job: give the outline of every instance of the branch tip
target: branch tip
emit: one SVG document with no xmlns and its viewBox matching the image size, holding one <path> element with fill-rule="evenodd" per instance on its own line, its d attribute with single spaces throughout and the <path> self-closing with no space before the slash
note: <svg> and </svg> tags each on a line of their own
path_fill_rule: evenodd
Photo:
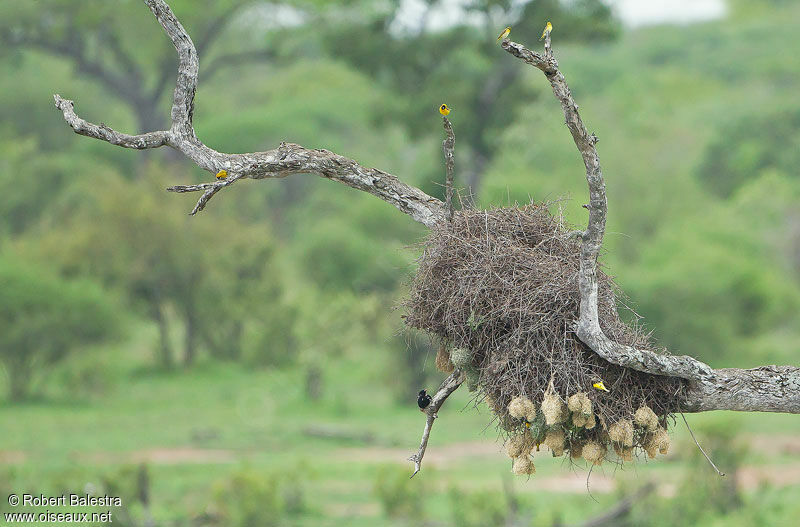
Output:
<svg viewBox="0 0 800 527">
<path fill-rule="evenodd" d="M 438 415 L 439 410 L 446 400 L 463 382 L 463 376 L 460 370 L 456 369 L 442 382 L 436 393 L 433 397 L 429 406 L 425 409 L 426 421 L 420 446 L 417 452 L 406 459 L 413 462 L 415 466 L 414 471 L 410 477 L 413 478 L 421 469 L 421 465 L 427 446 L 433 424 Z"/>
</svg>

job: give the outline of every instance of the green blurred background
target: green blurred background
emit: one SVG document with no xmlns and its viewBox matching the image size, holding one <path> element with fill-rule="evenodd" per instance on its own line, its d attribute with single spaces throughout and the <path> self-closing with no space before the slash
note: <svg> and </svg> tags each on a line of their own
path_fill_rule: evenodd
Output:
<svg viewBox="0 0 800 527">
<path fill-rule="evenodd" d="M 439 384 L 429 341 L 402 328 L 402 300 L 424 229 L 376 198 L 312 176 L 238 184 L 222 193 L 196 218 L 187 215 L 197 196 L 168 194 L 164 187 L 211 177 L 169 150 L 135 152 L 74 135 L 52 105 L 53 92 L 74 100 L 79 116 L 129 132 L 166 128 L 176 63 L 174 50 L 147 8 L 138 0 L 44 0 L 0 5 L 0 379 L 0 512 L 11 511 L 4 496 L 12 492 L 55 494 L 90 491 L 122 496 L 125 507 L 112 509 L 115 525 L 283 525 L 579 525 L 604 513 L 651 480 L 657 487 L 613 525 L 794 525 L 800 511 L 800 423 L 795 416 L 719 413 L 687 416 L 700 439 L 727 476 L 719 479 L 704 462 L 680 421 L 671 431 L 674 446 L 668 459 L 589 470 L 539 455 L 535 477 L 513 479 L 486 406 L 473 408 L 466 389 L 456 393 L 440 414 L 421 474 L 407 479 L 424 422 L 415 405 L 416 391 Z M 597 133 L 610 201 L 604 261 L 660 344 L 722 367 L 798 362 L 800 298 L 800 59 L 796 52 L 800 4 L 787 0 L 731 0 L 706 21 L 677 0 L 656 24 L 638 24 L 630 0 L 609 6 L 596 0 L 226 1 L 172 0 L 170 4 L 198 45 L 202 65 L 195 115 L 197 134 L 208 145 L 228 153 L 272 149 L 282 140 L 329 149 L 390 172 L 436 196 L 442 196 L 441 121 L 435 107 L 445 101 L 454 109 L 457 181 L 482 207 L 556 198 L 569 221 L 585 223 L 583 167 L 543 75 L 503 52 L 494 38 L 508 24 L 513 38 L 534 48 L 545 20 L 554 21 L 553 46 L 589 129 Z"/>
</svg>

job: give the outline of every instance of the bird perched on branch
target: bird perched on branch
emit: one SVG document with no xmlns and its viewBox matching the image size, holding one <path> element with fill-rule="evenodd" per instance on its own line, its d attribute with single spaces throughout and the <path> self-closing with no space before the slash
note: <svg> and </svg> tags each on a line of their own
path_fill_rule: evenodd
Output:
<svg viewBox="0 0 800 527">
<path fill-rule="evenodd" d="M 446 104 L 441 104 L 439 107 L 439 113 L 444 116 L 450 115 L 449 114 L 451 110 Z"/>
<path fill-rule="evenodd" d="M 506 27 L 497 38 L 497 42 L 507 38 L 509 36 L 511 29 L 511 27 Z"/>
<path fill-rule="evenodd" d="M 419 393 L 418 398 L 418 404 L 420 411 L 424 412 L 425 408 L 427 408 L 430 404 L 432 399 L 430 395 L 426 394 L 426 390 L 422 389 Z"/>
<path fill-rule="evenodd" d="M 550 32 L 552 32 L 553 27 L 550 21 L 548 21 L 541 36 L 539 40 L 543 40 Z"/>
<path fill-rule="evenodd" d="M 602 380 L 598 380 L 591 385 L 596 389 L 601 391 L 610 392 L 605 386 Z"/>
<path fill-rule="evenodd" d="M 223 169 L 224 170 L 220 170 L 216 175 L 216 178 L 219 179 L 226 179 L 228 175 L 227 171 Z"/>
</svg>

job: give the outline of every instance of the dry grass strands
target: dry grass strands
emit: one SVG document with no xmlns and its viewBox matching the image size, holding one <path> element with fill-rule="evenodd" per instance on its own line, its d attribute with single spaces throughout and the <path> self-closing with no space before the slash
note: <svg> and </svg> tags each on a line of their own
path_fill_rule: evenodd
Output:
<svg viewBox="0 0 800 527">
<path fill-rule="evenodd" d="M 575 413 L 581 413 L 587 415 L 591 413 L 591 402 L 586 392 L 579 392 L 569 396 L 567 403 L 569 411 Z"/>
<path fill-rule="evenodd" d="M 611 425 L 608 429 L 608 435 L 611 441 L 618 443 L 626 447 L 632 447 L 634 439 L 634 431 L 633 422 L 629 419 L 623 419 Z"/>
<path fill-rule="evenodd" d="M 647 406 L 642 406 L 634 413 L 634 423 L 638 426 L 644 428 L 649 432 L 655 431 L 659 427 L 658 416 Z"/>
<path fill-rule="evenodd" d="M 450 354 L 448 349 L 445 344 L 440 345 L 436 356 L 435 363 L 437 369 L 442 372 L 448 374 L 453 372 L 455 368 L 453 364 L 450 359 Z"/>
<path fill-rule="evenodd" d="M 549 430 L 546 434 L 543 442 L 552 452 L 554 457 L 561 457 L 564 453 L 564 445 L 566 437 L 564 431 L 560 426 Z"/>
<path fill-rule="evenodd" d="M 505 447 L 506 452 L 509 457 L 514 458 L 530 454 L 534 446 L 534 442 L 532 437 L 528 432 L 523 432 L 512 436 L 512 437 L 507 440 Z"/>
<path fill-rule="evenodd" d="M 606 446 L 598 441 L 593 440 L 588 442 L 583 446 L 582 453 L 582 457 L 588 462 L 594 465 L 600 465 L 604 459 L 607 452 Z"/>
<path fill-rule="evenodd" d="M 494 413 L 501 413 L 502 409 L 498 407 L 497 401 L 494 400 L 489 394 L 485 395 L 485 401 L 488 408 Z"/>
<path fill-rule="evenodd" d="M 592 403 L 585 392 L 580 392 L 574 394 L 568 398 L 567 406 L 572 415 L 572 421 L 574 426 L 579 427 L 585 427 L 588 429 L 594 428 L 595 424 L 595 420 L 592 410 Z"/>
<path fill-rule="evenodd" d="M 551 382 L 547 392 L 545 392 L 541 405 L 541 410 L 545 418 L 545 423 L 549 426 L 551 426 L 565 422 L 567 420 L 568 414 L 567 406 L 553 389 L 553 386 Z"/>
<path fill-rule="evenodd" d="M 508 406 L 508 412 L 511 417 L 519 419 L 524 419 L 530 422 L 534 420 L 536 413 L 536 409 L 532 401 L 526 397 L 520 397 L 518 396 L 511 400 Z"/>
<path fill-rule="evenodd" d="M 658 427 L 655 432 L 648 433 L 642 445 L 647 453 L 648 457 L 654 458 L 658 452 L 663 455 L 667 454 L 669 450 L 671 442 L 670 438 L 667 432 L 664 428 Z"/>
<path fill-rule="evenodd" d="M 652 375 L 609 364 L 578 340 L 571 328 L 579 313 L 580 298 L 577 281 L 580 247 L 578 238 L 568 236 L 569 227 L 549 213 L 546 203 L 483 211 L 473 210 L 456 211 L 451 224 L 434 227 L 423 245 L 418 270 L 405 303 L 407 324 L 436 336 L 451 345 L 450 357 L 454 367 L 480 372 L 474 379 L 481 394 L 490 396 L 500 410 L 498 424 L 509 432 L 516 432 L 523 424 L 508 414 L 508 405 L 514 397 L 524 396 L 543 411 L 548 424 L 561 423 L 570 417 L 564 402 L 569 395 L 583 392 L 590 405 L 589 417 L 578 417 L 586 435 L 581 440 L 599 440 L 599 427 L 594 428 L 594 421 L 613 423 L 631 417 L 638 408 L 648 406 L 660 419 L 678 410 L 676 404 L 684 385 L 682 379 Z M 598 304 L 601 327 L 610 338 L 622 344 L 651 349 L 647 337 L 639 328 L 624 324 L 616 308 L 620 293 L 608 276 L 598 270 Z M 612 394 L 594 393 L 590 387 L 596 377 L 616 387 Z M 552 394 L 546 404 L 544 393 L 552 378 Z"/>
<path fill-rule="evenodd" d="M 512 472 L 516 475 L 530 475 L 535 474 L 535 467 L 533 462 L 529 456 L 527 455 L 523 456 L 514 458 L 512 466 Z"/>
<path fill-rule="evenodd" d="M 585 423 L 583 426 L 588 430 L 593 429 L 596 425 L 596 420 L 594 414 L 592 414 L 594 413 L 590 414 L 588 419 L 586 419 Z"/>
<path fill-rule="evenodd" d="M 468 369 L 472 367 L 472 354 L 468 350 L 461 348 L 454 348 L 449 354 L 450 359 L 455 368 L 458 368 L 464 370 Z"/>
<path fill-rule="evenodd" d="M 620 459 L 625 462 L 629 462 L 633 460 L 633 447 L 623 446 L 619 443 L 613 442 L 612 445 L 615 452 Z"/>
</svg>

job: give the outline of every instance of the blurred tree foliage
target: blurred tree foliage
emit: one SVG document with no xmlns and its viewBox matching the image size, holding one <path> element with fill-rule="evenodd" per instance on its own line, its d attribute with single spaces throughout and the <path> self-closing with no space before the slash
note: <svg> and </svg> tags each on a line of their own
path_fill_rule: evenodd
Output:
<svg viewBox="0 0 800 527">
<path fill-rule="evenodd" d="M 496 38 L 504 26 L 512 26 L 511 36 L 533 46 L 547 20 L 553 20 L 561 42 L 578 41 L 603 42 L 616 37 L 619 28 L 609 7 L 599 0 L 564 2 L 560 0 L 529 0 L 521 2 L 506 0 L 472 0 L 466 3 L 464 14 L 445 30 L 433 30 L 429 26 L 431 12 L 442 5 L 439 0 L 425 0 L 425 9 L 416 26 L 403 27 L 400 19 L 402 2 L 394 0 L 360 10 L 358 16 L 338 19 L 323 25 L 323 45 L 331 57 L 342 60 L 367 73 L 378 83 L 402 95 L 383 102 L 375 108 L 376 119 L 403 123 L 413 136 L 428 135 L 431 130 L 436 107 L 444 101 L 454 109 L 452 118 L 456 126 L 460 178 L 475 192 L 479 189 L 481 178 L 497 151 L 497 139 L 504 128 L 514 121 L 520 108 L 533 103 L 537 93 L 522 78 L 524 70 L 512 61 L 505 60 Z M 424 189 L 438 195 L 442 192 L 437 186 Z M 431 178 L 439 167 L 432 167 Z"/>
<path fill-rule="evenodd" d="M 67 201 L 42 228 L 41 234 L 21 246 L 60 267 L 65 276 L 91 276 L 100 278 L 108 285 L 125 291 L 133 307 L 156 324 L 160 334 L 159 359 L 162 367 L 171 368 L 174 362 L 169 326 L 173 310 L 183 330 L 183 363 L 190 366 L 196 358 L 198 342 L 202 341 L 212 354 L 220 358 L 234 359 L 241 357 L 249 324 L 258 322 L 260 330 L 254 339 L 268 339 L 257 344 L 277 348 L 284 355 L 291 335 L 291 309 L 284 306 L 280 278 L 271 267 L 274 248 L 267 230 L 234 223 L 231 219 L 212 215 L 190 218 L 174 201 L 174 195 L 152 191 L 161 172 L 156 165 L 145 180 L 134 182 L 111 176 L 98 185 L 95 181 L 82 190 L 79 209 Z M 280 325 L 270 331 L 270 322 Z"/>
<path fill-rule="evenodd" d="M 5 256 L 0 261 L 0 360 L 7 373 L 10 400 L 22 400 L 27 395 L 32 384 L 57 363 L 65 359 L 69 353 L 80 347 L 100 342 L 118 333 L 119 325 L 113 305 L 97 285 L 85 280 L 64 281 L 27 262 Z"/>
<path fill-rule="evenodd" d="M 726 357 L 734 357 L 747 352 L 752 338 L 776 328 L 792 326 L 800 307 L 800 294 L 796 283 L 787 282 L 782 270 L 770 255 L 764 253 L 761 238 L 749 229 L 748 223 L 724 210 L 717 214 L 707 213 L 703 221 L 694 218 L 663 232 L 646 247 L 642 254 L 641 266 L 649 270 L 647 274 L 626 277 L 626 282 L 636 293 L 639 309 L 646 314 L 647 325 L 656 330 L 657 340 L 675 353 L 688 353 L 717 364 Z M 687 251 L 687 257 L 675 257 L 681 251 Z"/>
<path fill-rule="evenodd" d="M 425 517 L 425 497 L 427 493 L 426 485 L 409 479 L 406 469 L 388 465 L 379 469 L 376 474 L 373 490 L 385 514 L 390 517 L 416 522 L 421 522 Z"/>
<path fill-rule="evenodd" d="M 685 447 L 679 450 L 692 459 L 691 467 L 684 475 L 673 497 L 666 499 L 654 493 L 633 505 L 631 516 L 627 520 L 629 525 L 639 525 L 649 527 L 667 527 L 689 525 L 727 525 L 729 521 L 734 525 L 762 525 L 752 509 L 745 509 L 744 497 L 739 486 L 737 473 L 750 453 L 746 445 L 741 439 L 741 429 L 735 420 L 707 424 L 695 430 L 699 442 L 709 456 L 725 475 L 721 478 L 707 462 L 692 441 L 687 440 Z"/>
<path fill-rule="evenodd" d="M 764 172 L 773 172 L 794 177 L 799 176 L 797 168 L 800 164 L 800 110 L 790 111 L 781 110 L 767 115 L 749 115 L 731 124 L 727 124 L 720 128 L 713 141 L 706 149 L 703 160 L 697 170 L 697 177 L 706 184 L 711 191 L 724 198 L 730 197 L 739 187 L 749 180 L 757 179 Z"/>
<path fill-rule="evenodd" d="M 304 488 L 310 476 L 308 467 L 302 464 L 290 471 L 270 474 L 266 474 L 250 469 L 239 469 L 227 477 L 219 480 L 214 486 L 212 502 L 206 509 L 206 516 L 201 519 L 204 524 L 239 527 L 287 525 L 288 519 L 307 510 L 308 506 Z"/>
<path fill-rule="evenodd" d="M 168 114 L 163 103 L 167 94 L 172 92 L 177 60 L 173 49 L 163 45 L 165 37 L 161 28 L 153 21 L 151 13 L 136 1 L 109 2 L 102 0 L 42 0 L 37 2 L 17 2 L 4 5 L 0 14 L 0 40 L 4 45 L 5 53 L 28 49 L 58 57 L 72 65 L 76 73 L 101 85 L 111 95 L 127 106 L 136 122 L 140 132 L 167 128 Z M 199 53 L 207 65 L 205 73 L 207 77 L 235 64 L 259 62 L 269 59 L 272 55 L 264 46 L 264 40 L 256 38 L 231 38 L 231 23 L 238 18 L 250 16 L 259 3 L 251 0 L 175 0 L 169 4 L 193 37 Z"/>
</svg>

